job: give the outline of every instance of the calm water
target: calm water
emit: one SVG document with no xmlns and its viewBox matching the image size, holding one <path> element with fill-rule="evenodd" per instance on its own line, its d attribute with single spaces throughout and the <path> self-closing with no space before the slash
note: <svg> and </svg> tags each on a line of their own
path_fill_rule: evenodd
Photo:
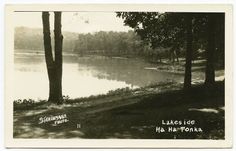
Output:
<svg viewBox="0 0 236 151">
<path fill-rule="evenodd" d="M 63 95 L 69 95 L 70 98 L 86 97 L 87 96 L 106 93 L 110 90 L 114 90 L 118 88 L 122 88 L 126 87 L 135 88 L 145 86 L 154 83 L 162 82 L 170 79 L 177 81 L 183 81 L 183 75 L 176 74 L 147 69 L 148 68 L 154 68 L 155 64 L 151 64 L 139 59 L 125 59 L 119 58 L 97 57 L 80 57 L 72 56 L 66 55 L 68 56 L 64 56 L 63 69 Z M 31 98 L 36 100 L 41 99 L 47 99 L 49 90 L 48 85 L 48 79 L 47 75 L 46 66 L 43 54 L 21 53 L 17 53 L 15 56 L 15 62 L 14 73 L 15 81 L 14 99 L 26 99 Z"/>
</svg>

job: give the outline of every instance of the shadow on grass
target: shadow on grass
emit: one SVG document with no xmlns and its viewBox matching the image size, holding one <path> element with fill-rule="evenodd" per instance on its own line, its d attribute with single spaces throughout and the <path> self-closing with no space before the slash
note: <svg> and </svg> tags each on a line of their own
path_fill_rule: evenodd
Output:
<svg viewBox="0 0 236 151">
<path fill-rule="evenodd" d="M 29 110 L 18 110 L 14 111 L 14 137 L 17 138 L 130 138 L 134 139 L 138 138 L 147 139 L 224 139 L 224 82 L 218 82 L 214 87 L 210 89 L 200 85 L 194 87 L 188 91 L 178 90 L 174 90 L 156 94 L 152 94 L 127 97 L 122 99 L 121 105 L 115 105 L 119 102 L 106 102 L 92 107 L 89 106 L 85 107 L 81 105 L 69 105 L 61 107 L 52 107 L 47 109 Z M 189 120 L 194 120 L 195 124 L 191 126 L 202 128 L 202 132 L 174 132 L 156 133 L 156 127 L 161 126 L 168 129 L 168 126 L 162 124 L 162 120 L 176 120 L 180 121 Z M 42 117 L 54 115 L 58 115 L 60 114 L 66 114 L 69 121 L 56 126 L 52 126 L 53 121 L 42 124 L 39 124 L 39 118 Z M 131 100 L 136 103 L 124 104 L 127 102 L 131 102 Z M 108 108 L 113 105 L 115 106 L 114 108 Z"/>
</svg>

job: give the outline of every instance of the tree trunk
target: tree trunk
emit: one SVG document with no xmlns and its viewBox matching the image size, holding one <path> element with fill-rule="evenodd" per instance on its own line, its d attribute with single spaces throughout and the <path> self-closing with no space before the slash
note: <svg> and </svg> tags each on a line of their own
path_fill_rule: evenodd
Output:
<svg viewBox="0 0 236 151">
<path fill-rule="evenodd" d="M 56 15 L 56 12 L 55 15 L 55 24 L 54 22 L 55 28 L 54 32 L 55 38 L 55 61 L 53 60 L 53 56 L 51 44 L 50 27 L 49 16 L 49 12 L 42 12 L 43 29 L 44 47 L 46 64 L 47 68 L 48 75 L 49 81 L 49 96 L 48 101 L 53 103 L 57 103 L 57 104 L 62 102 L 62 89 L 61 85 L 62 73 L 62 44 L 61 25 L 61 15 Z"/>
<path fill-rule="evenodd" d="M 208 41 L 206 53 L 206 57 L 207 61 L 206 63 L 205 80 L 205 84 L 209 86 L 213 85 L 215 82 L 215 71 L 214 62 L 215 58 L 214 56 L 216 47 L 215 46 L 215 30 L 216 26 L 215 15 L 213 14 L 209 14 L 208 17 Z"/>
<path fill-rule="evenodd" d="M 54 27 L 55 45 L 55 65 L 56 71 L 55 69 L 56 75 L 56 98 L 54 98 L 60 102 L 62 101 L 62 45 L 63 37 L 61 31 L 61 12 L 54 12 Z"/>
<path fill-rule="evenodd" d="M 191 14 L 187 14 L 186 17 L 186 57 L 185 70 L 184 85 L 184 89 L 188 89 L 191 88 L 191 78 L 192 74 L 191 76 L 192 59 L 192 43 L 193 39 L 192 26 L 192 16 Z"/>
</svg>

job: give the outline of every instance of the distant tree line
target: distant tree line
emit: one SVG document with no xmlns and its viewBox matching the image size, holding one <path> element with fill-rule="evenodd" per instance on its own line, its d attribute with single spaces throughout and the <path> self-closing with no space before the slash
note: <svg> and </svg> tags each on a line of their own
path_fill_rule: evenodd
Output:
<svg viewBox="0 0 236 151">
<path fill-rule="evenodd" d="M 43 29 L 37 28 L 20 27 L 16 27 L 15 29 L 14 38 L 14 47 L 16 51 L 24 52 L 31 51 L 43 51 L 44 49 L 43 33 Z M 75 46 L 75 42 L 77 39 L 78 34 L 77 33 L 67 32 L 63 32 L 64 37 L 63 42 L 63 51 L 66 52 L 71 52 L 73 51 Z M 51 33 L 52 41 L 52 48 L 54 48 L 54 32 L 52 31 L 51 30 L 52 34 Z"/>
<path fill-rule="evenodd" d="M 111 32 L 113 31 L 107 32 L 101 31 L 93 34 L 87 33 L 89 34 L 79 34 L 77 39 L 76 42 L 75 48 L 75 52 L 82 54 L 93 54 L 114 55 L 137 55 L 141 53 L 142 53 L 143 44 L 139 36 L 136 35 L 133 31 L 125 32 Z"/>
<path fill-rule="evenodd" d="M 125 32 L 114 32 L 112 31 L 108 32 L 102 31 L 91 34 L 91 33 L 84 34 L 80 34 L 69 32 L 63 32 L 64 37 L 63 44 L 63 52 L 69 52 L 79 54 L 80 56 L 87 55 L 97 55 L 112 56 L 135 57 L 143 57 L 153 62 L 160 62 L 166 58 L 171 60 L 170 51 L 173 48 L 169 47 L 161 47 L 163 46 L 152 48 L 150 44 L 141 39 L 139 35 L 133 31 L 129 30 L 131 31 Z M 43 38 L 42 29 L 35 29 L 24 27 L 17 27 L 15 30 L 15 41 L 14 45 L 16 50 L 21 52 L 32 51 L 43 51 Z M 184 55 L 184 52 L 181 48 L 179 55 L 180 57 Z M 51 35 L 53 41 L 54 34 Z M 52 46 L 54 49 L 54 44 L 52 41 Z"/>
</svg>

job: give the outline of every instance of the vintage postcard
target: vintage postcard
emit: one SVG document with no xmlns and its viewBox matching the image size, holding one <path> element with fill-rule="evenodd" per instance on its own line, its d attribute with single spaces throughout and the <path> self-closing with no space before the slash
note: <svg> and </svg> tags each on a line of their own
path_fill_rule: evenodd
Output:
<svg viewBox="0 0 236 151">
<path fill-rule="evenodd" d="M 5 147 L 12 148 L 42 147 L 47 148 L 188 148 L 232 148 L 232 71 L 232 56 L 233 50 L 232 43 L 232 5 L 179 5 L 121 4 L 117 5 L 103 4 L 92 5 L 82 4 L 42 4 L 38 5 L 6 5 L 5 10 Z"/>
</svg>

